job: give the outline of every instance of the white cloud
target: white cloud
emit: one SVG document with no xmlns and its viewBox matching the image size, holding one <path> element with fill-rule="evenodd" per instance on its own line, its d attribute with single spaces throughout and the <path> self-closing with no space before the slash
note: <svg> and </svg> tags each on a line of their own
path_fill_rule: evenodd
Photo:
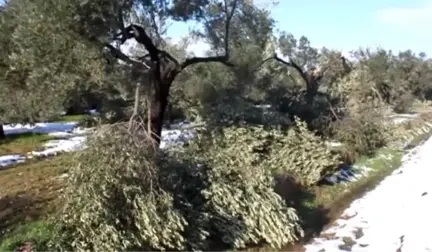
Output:
<svg viewBox="0 0 432 252">
<path fill-rule="evenodd" d="M 381 22 L 402 27 L 409 28 L 424 27 L 432 25 L 432 4 L 425 4 L 422 6 L 415 7 L 397 8 L 389 8 L 378 11 L 378 18 Z"/>
</svg>

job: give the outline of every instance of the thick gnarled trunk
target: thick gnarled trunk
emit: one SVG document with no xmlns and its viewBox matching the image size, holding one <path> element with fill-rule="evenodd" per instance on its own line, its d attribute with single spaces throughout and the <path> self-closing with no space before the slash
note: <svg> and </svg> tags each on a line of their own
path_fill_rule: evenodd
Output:
<svg viewBox="0 0 432 252">
<path fill-rule="evenodd" d="M 305 79 L 306 83 L 306 101 L 308 106 L 312 106 L 316 96 L 317 96 L 318 92 L 318 89 L 319 85 L 314 76 L 310 75 L 307 76 L 309 77 Z"/>
<path fill-rule="evenodd" d="M 4 125 L 0 124 L 0 140 L 5 139 L 6 138 L 3 126 Z"/>
<path fill-rule="evenodd" d="M 161 141 L 161 136 L 165 113 L 167 108 L 169 95 L 169 89 L 175 78 L 180 72 L 189 66 L 199 63 L 219 62 L 231 67 L 234 65 L 228 62 L 229 56 L 229 25 L 237 6 L 237 1 L 234 1 L 231 6 L 228 6 L 226 1 L 224 8 L 226 16 L 225 23 L 225 54 L 220 56 L 198 57 L 194 57 L 186 58 L 182 63 L 167 52 L 158 48 L 147 33 L 143 26 L 132 24 L 127 27 L 122 26 L 120 32 L 114 38 L 123 44 L 129 39 L 135 39 L 135 41 L 144 46 L 148 54 L 136 60 L 132 59 L 126 55 L 119 49 L 108 43 L 103 43 L 104 46 L 109 49 L 113 56 L 132 66 L 132 78 L 140 81 L 145 79 L 144 76 L 150 77 L 148 88 L 146 91 L 151 94 L 147 98 L 148 110 L 148 117 L 146 121 L 149 132 L 156 145 L 159 145 Z M 134 109 L 134 113 L 130 121 L 130 128 L 133 123 L 137 115 L 136 109 Z M 140 101 L 136 98 L 136 104 Z M 122 14 L 119 19 L 123 19 Z"/>
<path fill-rule="evenodd" d="M 154 95 L 151 99 L 149 104 L 150 108 L 149 107 L 150 111 L 149 119 L 151 134 L 153 140 L 159 145 L 161 141 L 161 136 L 162 130 L 165 111 L 168 103 L 168 98 L 169 90 L 168 88 L 162 92 L 162 89 L 159 95 Z"/>
</svg>

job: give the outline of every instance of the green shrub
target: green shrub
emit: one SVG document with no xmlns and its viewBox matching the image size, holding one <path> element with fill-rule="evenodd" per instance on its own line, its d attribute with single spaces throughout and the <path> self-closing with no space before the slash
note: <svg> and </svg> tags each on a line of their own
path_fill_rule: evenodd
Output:
<svg viewBox="0 0 432 252">
<path fill-rule="evenodd" d="M 351 116 L 349 116 L 336 123 L 334 128 L 336 139 L 341 142 L 350 150 L 360 155 L 372 155 L 379 148 L 383 147 L 389 142 L 391 135 L 391 126 L 385 124 L 383 115 L 372 110 L 368 112 L 361 113 Z"/>
<path fill-rule="evenodd" d="M 284 200 L 273 191 L 274 182 L 271 173 L 260 167 L 247 167 L 238 163 L 234 164 L 221 153 L 209 151 L 191 152 L 193 150 L 199 150 L 198 145 L 191 144 L 189 149 L 173 149 L 169 154 L 150 148 L 140 133 L 131 133 L 121 124 L 101 130 L 88 141 L 88 148 L 76 157 L 75 164 L 71 169 L 66 192 L 66 206 L 60 214 L 52 249 L 65 251 L 102 250 L 196 250 L 211 249 L 215 243 L 230 248 L 243 248 L 247 245 L 266 242 L 276 247 L 294 241 L 301 232 L 295 210 L 286 206 Z"/>
<path fill-rule="evenodd" d="M 218 216 L 227 216 L 224 218 L 215 218 L 211 220 L 210 225 L 221 238 L 222 242 L 236 248 L 241 248 L 249 244 L 257 244 L 263 241 L 275 247 L 280 247 L 284 244 L 295 242 L 302 231 L 299 225 L 299 220 L 295 210 L 286 206 L 284 200 L 274 191 L 275 183 L 272 171 L 263 165 L 267 157 L 268 147 L 272 140 L 271 131 L 266 131 L 261 127 L 247 127 L 243 128 L 232 127 L 222 129 L 222 131 L 213 131 L 200 136 L 197 141 L 191 143 L 187 151 L 194 156 L 195 162 L 200 163 L 212 168 L 207 170 L 206 180 L 209 185 L 203 192 L 207 196 L 206 212 Z M 233 218 L 240 218 L 241 221 L 227 222 L 226 217 Z"/>
<path fill-rule="evenodd" d="M 187 223 L 184 217 L 173 206 L 173 196 L 164 190 L 158 179 L 160 155 L 148 147 L 147 141 L 140 141 L 121 124 L 104 130 L 100 129 L 87 143 L 88 147 L 85 151 L 79 153 L 74 160 L 75 164 L 71 169 L 66 192 L 66 204 L 59 216 L 59 224 L 55 233 L 59 235 L 53 239 L 54 250 L 69 251 L 105 251 L 138 249 L 142 250 L 161 249 L 186 249 L 182 233 Z"/>
<path fill-rule="evenodd" d="M 326 176 L 333 173 L 337 169 L 340 162 L 340 157 L 329 150 L 321 138 L 314 134 L 314 132 L 309 131 L 306 122 L 300 120 L 296 117 L 296 125 L 288 130 L 288 133 L 286 137 L 282 137 L 275 149 L 274 147 L 272 158 L 267 161 L 268 166 L 278 173 L 290 174 L 301 184 L 305 186 L 310 186 L 315 184 L 320 181 Z"/>
<path fill-rule="evenodd" d="M 306 123 L 296 117 L 296 125 L 285 131 L 275 128 L 265 128 L 261 126 L 256 126 L 230 127 L 221 129 L 221 132 L 213 132 L 209 138 L 213 140 L 207 145 L 217 149 L 214 153 L 220 152 L 224 154 L 223 158 L 213 162 L 230 162 L 231 166 L 253 167 L 258 166 L 265 170 L 270 170 L 275 173 L 282 173 L 293 176 L 304 186 L 309 186 L 315 184 L 328 174 L 332 173 L 337 169 L 340 159 L 338 155 L 331 153 L 321 138 L 309 130 Z M 212 154 L 214 159 L 219 156 Z"/>
<path fill-rule="evenodd" d="M 189 118 L 194 118 L 195 120 L 207 122 L 213 126 L 229 126 L 242 124 L 255 125 L 261 125 L 270 126 L 277 125 L 286 127 L 291 125 L 292 123 L 288 115 L 280 112 L 273 108 L 265 108 L 257 106 L 241 97 L 235 97 L 229 95 L 217 98 L 213 103 L 200 103 L 188 109 L 187 113 Z"/>
</svg>

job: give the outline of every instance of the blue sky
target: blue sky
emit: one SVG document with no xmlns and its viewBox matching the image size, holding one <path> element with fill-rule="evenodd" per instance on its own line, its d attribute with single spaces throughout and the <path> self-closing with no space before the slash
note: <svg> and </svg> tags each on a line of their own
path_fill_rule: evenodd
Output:
<svg viewBox="0 0 432 252">
<path fill-rule="evenodd" d="M 396 51 L 410 49 L 416 52 L 425 52 L 432 57 L 432 0 L 347 0 L 301 0 L 294 1 L 280 0 L 278 5 L 272 8 L 272 16 L 277 22 L 278 29 L 292 33 L 297 37 L 304 35 L 309 38 L 313 46 L 320 47 L 324 46 L 334 49 L 348 51 L 359 47 L 378 46 Z M 173 38 L 186 35 L 188 28 L 185 24 L 174 24 L 169 31 L 169 35 Z M 200 50 L 201 46 L 196 45 L 196 50 Z"/>
</svg>

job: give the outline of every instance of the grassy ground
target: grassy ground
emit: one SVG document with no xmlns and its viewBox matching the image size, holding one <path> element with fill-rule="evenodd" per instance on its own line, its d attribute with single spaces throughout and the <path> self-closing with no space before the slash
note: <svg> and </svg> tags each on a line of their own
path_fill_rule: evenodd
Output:
<svg viewBox="0 0 432 252">
<path fill-rule="evenodd" d="M 50 159 L 38 160 L 31 160 L 24 163 L 0 169 L 0 251 L 9 251 L 15 249 L 17 244 L 25 240 L 37 240 L 39 245 L 43 246 L 44 237 L 47 237 L 48 224 L 44 222 L 45 217 L 49 216 L 58 206 L 59 196 L 63 185 L 62 181 L 59 177 L 66 169 L 68 164 L 71 159 L 71 154 L 67 154 Z M 27 133 L 25 134 L 8 135 L 6 139 L 0 141 L 0 156 L 14 154 L 25 154 L 31 151 L 40 149 L 45 142 L 54 139 L 47 134 L 39 134 Z M 80 116 L 67 116 L 62 118 L 62 121 L 74 121 L 78 120 Z M 39 246 L 39 250 L 43 248 Z"/>
<path fill-rule="evenodd" d="M 40 160 L 36 160 L 14 166 L 11 166 L 5 169 L 0 169 L 0 233 L 5 232 L 18 225 L 24 222 L 38 220 L 51 213 L 55 210 L 63 184 L 59 175 L 66 171 L 68 163 L 71 159 L 71 155 L 68 154 L 50 159 Z"/>
<path fill-rule="evenodd" d="M 12 251 L 19 247 L 23 245 L 23 241 L 31 243 L 33 248 L 37 251 L 47 251 L 47 243 L 49 242 L 53 228 L 51 223 L 42 220 L 40 221 L 28 222 L 27 224 L 19 226 L 11 233 L 6 235 L 0 244 L 0 251 Z"/>
<path fill-rule="evenodd" d="M 56 121 L 71 122 L 78 122 L 82 120 L 86 115 L 85 114 L 81 114 L 79 115 L 67 115 L 59 117 Z"/>
<path fill-rule="evenodd" d="M 46 134 L 41 134 L 28 133 L 24 134 L 8 135 L 5 140 L 0 140 L 0 156 L 4 155 L 19 154 L 25 154 L 32 151 L 39 149 L 45 142 L 53 139 L 54 138 Z"/>
<path fill-rule="evenodd" d="M 4 155 L 19 154 L 25 154 L 31 151 L 35 151 L 42 147 L 43 143 L 50 140 L 55 139 L 47 134 L 24 133 L 26 134 L 19 134 L 7 135 L 6 139 L 0 141 L 0 156 Z M 53 121 L 59 122 L 57 121 L 64 122 L 77 122 L 83 119 L 87 115 L 69 115 L 65 116 L 62 116 Z"/>
</svg>

